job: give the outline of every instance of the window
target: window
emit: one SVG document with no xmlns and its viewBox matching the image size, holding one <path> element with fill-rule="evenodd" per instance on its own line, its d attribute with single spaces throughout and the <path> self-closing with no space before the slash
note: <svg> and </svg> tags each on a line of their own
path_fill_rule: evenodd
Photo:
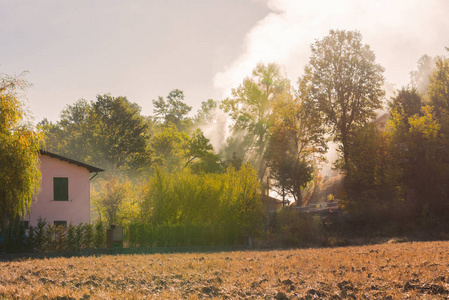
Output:
<svg viewBox="0 0 449 300">
<path fill-rule="evenodd" d="M 68 195 L 68 178 L 59 177 L 55 177 L 54 180 L 54 201 L 67 201 L 69 200 Z"/>
<path fill-rule="evenodd" d="M 54 221 L 54 226 L 60 227 L 59 226 L 67 227 L 67 221 Z"/>
<path fill-rule="evenodd" d="M 22 225 L 24 229 L 29 229 L 29 221 L 21 221 L 21 225 Z"/>
</svg>

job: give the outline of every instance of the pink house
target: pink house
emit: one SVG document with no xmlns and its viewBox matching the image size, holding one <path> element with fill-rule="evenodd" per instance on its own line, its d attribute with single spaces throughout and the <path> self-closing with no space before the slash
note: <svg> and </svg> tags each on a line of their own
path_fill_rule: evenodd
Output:
<svg viewBox="0 0 449 300">
<path fill-rule="evenodd" d="M 40 151 L 40 164 L 42 176 L 40 192 L 31 206 L 30 213 L 24 219 L 26 225 L 36 226 L 39 217 L 46 219 L 47 223 L 54 225 L 67 225 L 71 223 L 75 225 L 82 223 L 90 223 L 90 179 L 103 170 L 99 168 L 86 164 L 52 153 L 45 151 Z"/>
</svg>

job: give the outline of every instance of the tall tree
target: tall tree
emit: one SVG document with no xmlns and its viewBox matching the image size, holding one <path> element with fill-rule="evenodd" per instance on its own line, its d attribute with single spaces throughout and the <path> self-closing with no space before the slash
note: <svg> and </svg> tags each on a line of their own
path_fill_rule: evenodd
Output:
<svg viewBox="0 0 449 300">
<path fill-rule="evenodd" d="M 91 142 L 92 144 L 93 123 L 92 125 L 90 116 L 91 112 L 91 104 L 82 98 L 72 105 L 67 106 L 60 112 L 60 120 L 55 123 L 50 122 L 46 119 L 42 120 L 38 125 L 45 134 L 47 138 L 47 149 L 71 158 L 90 163 L 100 163 L 97 161 L 90 161 L 94 158 Z"/>
<path fill-rule="evenodd" d="M 351 177 L 346 179 L 345 183 L 347 192 L 349 197 L 344 203 L 345 208 L 362 222 L 372 222 L 372 225 L 379 224 L 380 220 L 386 220 L 403 208 L 403 190 L 400 184 L 400 180 L 402 176 L 401 166 L 400 151 L 392 137 L 389 124 L 384 130 L 375 123 L 368 123 L 358 128 L 351 140 L 351 149 L 353 149 L 351 157 L 352 170 Z"/>
<path fill-rule="evenodd" d="M 217 121 L 215 113 L 215 110 L 218 109 L 218 102 L 217 102 L 212 99 L 208 99 L 207 101 L 203 101 L 199 110 L 198 110 L 196 115 L 194 116 L 193 120 L 195 124 L 199 124 L 204 123 L 209 124 L 213 123 Z"/>
<path fill-rule="evenodd" d="M 105 95 L 98 95 L 96 101 L 79 100 L 72 105 L 67 106 L 60 114 L 60 120 L 53 124 L 44 119 L 39 125 L 47 136 L 47 143 L 49 151 L 54 151 L 58 153 L 78 160 L 108 168 L 131 172 L 137 171 L 149 165 L 151 157 L 151 152 L 148 148 L 149 132 L 149 121 L 140 114 L 140 107 L 136 104 L 131 102 L 125 97 L 114 97 L 106 93 Z"/>
<path fill-rule="evenodd" d="M 119 170 L 137 170 L 149 165 L 150 157 L 147 147 L 149 126 L 146 120 L 140 113 L 140 107 L 136 104 L 131 102 L 125 97 L 114 97 L 107 94 L 105 95 L 98 95 L 96 101 L 92 103 L 91 124 L 94 124 L 93 137 L 92 143 L 96 152 L 95 155 L 104 162 L 112 162 L 114 167 Z"/>
<path fill-rule="evenodd" d="M 205 137 L 203 133 L 200 129 L 196 129 L 191 136 L 186 148 L 186 154 L 185 154 L 187 162 L 186 161 L 185 168 L 189 165 L 192 170 L 196 172 L 218 172 L 222 170 L 221 162 L 219 157 L 214 151 L 213 147 L 210 142 L 210 140 Z"/>
<path fill-rule="evenodd" d="M 430 77 L 436 68 L 436 64 L 437 58 L 426 55 L 423 55 L 418 61 L 418 66 L 417 70 L 410 72 L 411 84 L 422 96 L 426 95 L 427 93 L 430 81 Z"/>
<path fill-rule="evenodd" d="M 4 75 L 0 77 L 0 193 L 0 229 L 24 215 L 30 207 L 33 199 L 38 190 L 41 177 L 39 166 L 39 150 L 42 140 L 41 134 L 35 131 L 25 120 L 26 115 L 23 104 L 20 100 L 20 93 L 27 85 L 26 81 L 21 77 L 12 77 Z"/>
<path fill-rule="evenodd" d="M 189 120 L 186 115 L 191 111 L 192 107 L 183 102 L 184 100 L 184 93 L 180 90 L 176 89 L 171 91 L 168 95 L 166 101 L 163 97 L 159 96 L 157 100 L 153 100 L 154 112 L 157 119 L 162 121 L 163 123 L 167 125 L 170 123 L 174 124 L 179 130 L 184 129 Z"/>
<path fill-rule="evenodd" d="M 439 57 L 436 62 L 436 67 L 435 71 L 431 75 L 429 81 L 430 81 L 427 96 L 430 103 L 435 109 L 437 116 L 440 117 L 449 115 L 449 58 L 443 57 Z"/>
<path fill-rule="evenodd" d="M 232 98 L 223 100 L 221 107 L 231 118 L 235 122 L 232 129 L 234 136 L 242 135 L 244 139 L 242 152 L 247 154 L 247 158 L 256 163 L 261 163 L 265 149 L 269 132 L 272 102 L 286 89 L 290 89 L 290 85 L 288 80 L 282 76 L 278 65 L 272 63 L 267 65 L 259 63 L 253 71 L 251 77 L 247 77 L 240 86 L 232 90 Z M 262 165 L 259 168 L 259 178 L 261 177 L 261 173 Z"/>
<path fill-rule="evenodd" d="M 185 156 L 187 145 L 188 145 L 189 137 L 185 132 L 179 131 L 177 127 L 172 123 L 170 123 L 165 126 L 159 126 L 153 135 L 150 140 L 150 146 L 154 152 L 153 163 L 159 166 L 164 166 L 171 170 L 175 170 L 180 169 L 183 165 L 183 159 Z"/>
<path fill-rule="evenodd" d="M 368 45 L 362 44 L 362 35 L 356 31 L 331 30 L 328 36 L 312 44 L 310 61 L 305 69 L 305 75 L 299 80 L 302 97 L 306 99 L 311 110 L 315 110 L 320 112 L 335 142 L 339 143 L 339 149 L 343 158 L 342 168 L 350 174 L 350 140 L 355 127 L 363 124 L 375 116 L 375 110 L 381 107 L 381 100 L 384 95 L 383 87 L 383 68 L 375 62 L 375 56 Z"/>
<path fill-rule="evenodd" d="M 273 104 L 272 121 L 272 126 L 270 129 L 270 137 L 265 156 L 268 165 L 270 169 L 270 175 L 275 181 L 274 185 L 279 193 L 284 199 L 289 195 L 293 196 L 295 201 L 300 205 L 302 201 L 302 191 L 307 184 L 312 178 L 314 167 L 318 161 L 323 161 L 323 156 L 327 148 L 324 136 L 324 131 L 317 114 L 313 112 L 306 111 L 301 99 L 292 95 L 289 91 L 285 91 Z"/>
<path fill-rule="evenodd" d="M 103 217 L 107 225 L 118 224 L 124 225 L 128 222 L 137 218 L 138 216 L 138 200 L 141 187 L 137 184 L 133 185 L 129 179 L 125 177 L 117 177 L 110 173 L 108 173 L 105 178 L 100 179 L 93 190 L 92 195 L 93 205 L 96 209 L 99 215 Z"/>
<path fill-rule="evenodd" d="M 421 114 L 421 108 L 423 104 L 422 98 L 418 92 L 416 88 L 403 88 L 397 92 L 397 93 L 391 100 L 388 104 L 391 112 L 392 110 L 400 114 L 404 118 L 404 122 L 408 120 L 408 118 L 416 114 Z"/>
</svg>

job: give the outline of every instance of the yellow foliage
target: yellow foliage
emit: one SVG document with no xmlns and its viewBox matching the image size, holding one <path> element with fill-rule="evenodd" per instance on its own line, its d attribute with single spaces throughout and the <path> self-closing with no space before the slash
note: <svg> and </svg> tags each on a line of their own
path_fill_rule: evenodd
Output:
<svg viewBox="0 0 449 300">
<path fill-rule="evenodd" d="M 432 140 L 436 138 L 440 130 L 441 126 L 436 118 L 432 106 L 422 106 L 422 112 L 423 116 L 415 115 L 409 118 L 410 129 L 410 133 L 422 135 L 423 138 L 430 140 Z"/>
</svg>

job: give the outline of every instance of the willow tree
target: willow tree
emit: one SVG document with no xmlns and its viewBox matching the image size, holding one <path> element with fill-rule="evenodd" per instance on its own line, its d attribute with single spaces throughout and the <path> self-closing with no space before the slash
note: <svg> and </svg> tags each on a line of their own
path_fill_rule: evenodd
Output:
<svg viewBox="0 0 449 300">
<path fill-rule="evenodd" d="M 25 121 L 26 114 L 22 103 L 19 97 L 21 92 L 28 84 L 20 77 L 1 76 L 0 81 L 0 228 L 3 228 L 25 214 L 30 208 L 32 201 L 38 190 L 40 182 L 41 176 L 39 165 L 39 148 L 41 140 L 41 135 L 32 129 L 31 125 L 27 124 Z"/>
<path fill-rule="evenodd" d="M 381 108 L 381 101 L 384 94 L 383 85 L 384 81 L 383 74 L 384 68 L 375 62 L 375 55 L 368 45 L 362 44 L 362 35 L 356 31 L 331 30 L 329 35 L 311 45 L 311 55 L 309 63 L 305 68 L 305 75 L 299 79 L 301 95 L 306 101 L 311 110 L 319 111 L 334 140 L 339 146 L 339 150 L 342 155 L 343 161 L 341 167 L 350 173 L 350 140 L 355 128 L 364 124 L 376 115 L 375 110 Z"/>
</svg>

